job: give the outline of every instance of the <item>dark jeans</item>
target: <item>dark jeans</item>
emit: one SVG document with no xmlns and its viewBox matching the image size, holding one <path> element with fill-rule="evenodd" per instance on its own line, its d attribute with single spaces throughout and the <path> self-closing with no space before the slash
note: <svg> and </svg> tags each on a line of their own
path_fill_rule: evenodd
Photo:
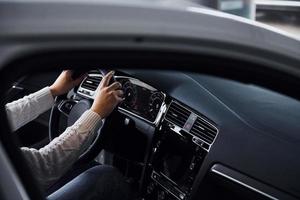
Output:
<svg viewBox="0 0 300 200">
<path fill-rule="evenodd" d="M 110 166 L 103 165 L 99 165 L 93 167 L 82 173 L 59 189 L 47 197 L 48 200 L 110 200 L 129 200 L 130 190 L 129 184 L 125 180 L 121 173 L 115 168 Z"/>
</svg>

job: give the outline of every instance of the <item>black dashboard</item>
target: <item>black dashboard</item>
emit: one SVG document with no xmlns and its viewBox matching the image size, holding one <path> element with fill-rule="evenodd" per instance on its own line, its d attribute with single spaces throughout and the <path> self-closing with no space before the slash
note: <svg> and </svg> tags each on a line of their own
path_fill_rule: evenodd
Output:
<svg viewBox="0 0 300 200">
<path fill-rule="evenodd" d="M 144 199 L 186 199 L 205 194 L 200 188 L 207 176 L 214 177 L 222 184 L 229 185 L 233 183 L 234 187 L 243 188 L 254 195 L 248 195 L 248 199 L 296 199 L 300 196 L 298 179 L 300 175 L 299 169 L 300 165 L 298 157 L 294 152 L 299 152 L 299 145 L 300 137 L 297 133 L 300 129 L 298 121 L 300 117 L 300 103 L 293 99 L 255 86 L 203 75 L 175 72 L 151 71 L 151 73 L 137 70 L 121 71 L 115 78 L 122 84 L 125 95 L 125 101 L 119 105 L 119 111 L 129 116 L 137 118 L 154 127 L 153 135 L 147 156 L 146 165 L 143 175 L 142 187 L 144 191 Z M 93 99 L 98 85 L 101 79 L 101 75 L 96 73 L 90 73 L 77 90 L 77 94 L 83 97 Z"/>
</svg>

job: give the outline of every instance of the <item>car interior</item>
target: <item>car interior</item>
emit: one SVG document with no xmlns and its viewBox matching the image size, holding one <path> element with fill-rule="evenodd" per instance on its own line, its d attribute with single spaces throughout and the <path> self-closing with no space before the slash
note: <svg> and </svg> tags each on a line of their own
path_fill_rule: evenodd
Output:
<svg viewBox="0 0 300 200">
<path fill-rule="evenodd" d="M 31 170 L 19 147 L 25 146 L 39 149 L 57 137 L 92 105 L 97 87 L 105 74 L 111 70 L 115 71 L 113 80 L 121 83 L 125 98 L 105 120 L 101 129 L 96 130 L 95 138 L 69 170 L 77 170 L 77 175 L 95 165 L 109 165 L 118 169 L 132 188 L 134 200 L 217 200 L 221 199 L 242 200 L 276 199 L 293 200 L 300 199 L 300 47 L 299 38 L 261 23 L 196 5 L 194 1 L 181 5 L 174 0 L 136 1 L 61 0 L 57 1 L 39 0 L 0 0 L 0 126 L 0 200 L 36 200 L 45 199 L 67 183 L 60 180 L 54 187 L 45 192 L 35 179 L 35 172 Z M 74 74 L 88 73 L 86 78 L 66 95 L 57 96 L 51 109 L 15 132 L 11 131 L 6 115 L 5 104 L 51 85 L 62 70 L 73 70 Z M 242 6 L 242 1 L 217 1 L 226 3 L 223 8 Z"/>
<path fill-rule="evenodd" d="M 114 81 L 121 82 L 125 99 L 106 120 L 102 129 L 97 131 L 97 135 L 89 147 L 74 165 L 74 168 L 83 166 L 91 162 L 99 164 L 111 165 L 119 169 L 133 188 L 135 199 L 152 200 L 221 199 L 296 199 L 299 194 L 299 156 L 293 152 L 299 147 L 300 113 L 300 103 L 297 99 L 249 82 L 243 82 L 202 73 L 178 70 L 130 69 L 99 67 L 80 67 L 79 73 L 87 73 L 86 78 L 76 87 L 67 94 L 57 97 L 51 110 L 43 114 L 14 133 L 19 141 L 18 145 L 31 147 L 39 149 L 61 134 L 66 128 L 74 123 L 85 110 L 89 109 L 94 98 L 96 90 L 107 69 L 115 70 Z M 51 84 L 59 74 L 60 70 L 34 73 L 22 76 L 15 81 L 7 92 L 5 101 L 10 102 L 40 89 Z"/>
</svg>

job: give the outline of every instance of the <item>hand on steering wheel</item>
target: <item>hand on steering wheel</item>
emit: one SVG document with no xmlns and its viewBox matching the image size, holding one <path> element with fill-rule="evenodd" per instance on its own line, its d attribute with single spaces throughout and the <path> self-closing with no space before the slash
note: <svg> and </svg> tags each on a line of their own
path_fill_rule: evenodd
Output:
<svg viewBox="0 0 300 200">
<path fill-rule="evenodd" d="M 102 81 L 100 82 L 94 102 L 91 108 L 91 110 L 99 114 L 102 119 L 107 117 L 113 110 L 123 99 L 123 92 L 121 89 L 122 87 L 120 83 L 116 82 L 110 83 L 113 78 L 114 72 L 110 71 L 109 73 L 103 75 Z M 53 96 L 54 97 L 62 95 L 68 92 L 74 87 L 78 85 L 84 78 L 87 74 L 83 74 L 74 80 L 72 76 L 75 71 L 68 70 L 64 70 L 59 76 L 54 83 L 50 86 L 50 90 Z"/>
<path fill-rule="evenodd" d="M 76 86 L 85 78 L 86 74 L 84 73 L 74 79 L 72 76 L 74 72 L 75 71 L 68 70 L 64 70 L 50 87 L 50 90 L 53 97 L 54 97 L 65 94 L 70 91 L 70 90 Z"/>
<path fill-rule="evenodd" d="M 114 74 L 114 72 L 110 71 L 112 72 L 107 73 L 102 79 L 98 88 L 97 91 L 91 110 L 97 113 L 102 117 L 100 118 L 106 118 L 123 99 L 123 91 L 121 90 L 122 86 L 119 82 L 115 82 L 111 84 L 110 83 L 111 80 Z"/>
<path fill-rule="evenodd" d="M 79 84 L 83 79 L 84 75 L 79 76 L 79 78 L 73 79 L 71 71 L 68 70 L 61 73 L 61 74 L 57 79 L 50 87 L 53 96 L 56 96 L 54 105 L 51 110 L 49 125 L 49 134 L 50 140 L 51 140 L 60 135 L 59 129 L 60 125 L 61 113 L 67 117 L 67 126 L 73 125 L 76 120 L 83 114 L 83 112 L 89 109 L 99 114 L 102 119 L 107 117 L 123 99 L 123 92 L 121 89 L 121 84 L 117 82 L 112 82 L 114 73 L 112 72 L 105 74 L 102 73 L 103 77 L 97 89 L 97 93 L 94 100 L 93 104 L 91 104 L 91 100 L 87 99 L 83 99 L 79 101 L 74 99 L 69 98 L 64 94 L 66 93 L 75 86 Z M 101 134 L 102 130 L 106 128 L 107 120 L 105 120 L 101 130 L 97 130 L 94 141 L 90 146 L 79 158 L 78 162 L 84 162 L 87 160 L 93 159 L 100 151 L 103 147 L 102 143 L 105 141 L 105 134 Z"/>
</svg>

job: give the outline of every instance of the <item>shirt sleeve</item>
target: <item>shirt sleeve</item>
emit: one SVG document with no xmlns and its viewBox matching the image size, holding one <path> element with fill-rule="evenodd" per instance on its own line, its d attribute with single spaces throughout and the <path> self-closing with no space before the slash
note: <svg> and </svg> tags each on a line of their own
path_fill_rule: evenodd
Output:
<svg viewBox="0 0 300 200">
<path fill-rule="evenodd" d="M 47 188 L 60 178 L 72 165 L 90 144 L 92 138 L 93 138 L 96 128 L 102 126 L 102 120 L 98 114 L 90 110 L 84 112 L 80 118 L 70 127 L 69 127 L 58 137 L 53 140 L 47 145 L 39 150 L 31 148 L 23 147 L 21 149 L 30 166 L 36 176 L 35 176 L 40 184 L 42 184 L 43 188 Z"/>
<path fill-rule="evenodd" d="M 42 113 L 50 109 L 54 102 L 54 100 L 49 87 L 46 87 L 34 93 L 24 97 L 20 99 L 7 104 L 5 106 L 8 119 L 11 129 L 14 131 L 36 118 Z"/>
</svg>

